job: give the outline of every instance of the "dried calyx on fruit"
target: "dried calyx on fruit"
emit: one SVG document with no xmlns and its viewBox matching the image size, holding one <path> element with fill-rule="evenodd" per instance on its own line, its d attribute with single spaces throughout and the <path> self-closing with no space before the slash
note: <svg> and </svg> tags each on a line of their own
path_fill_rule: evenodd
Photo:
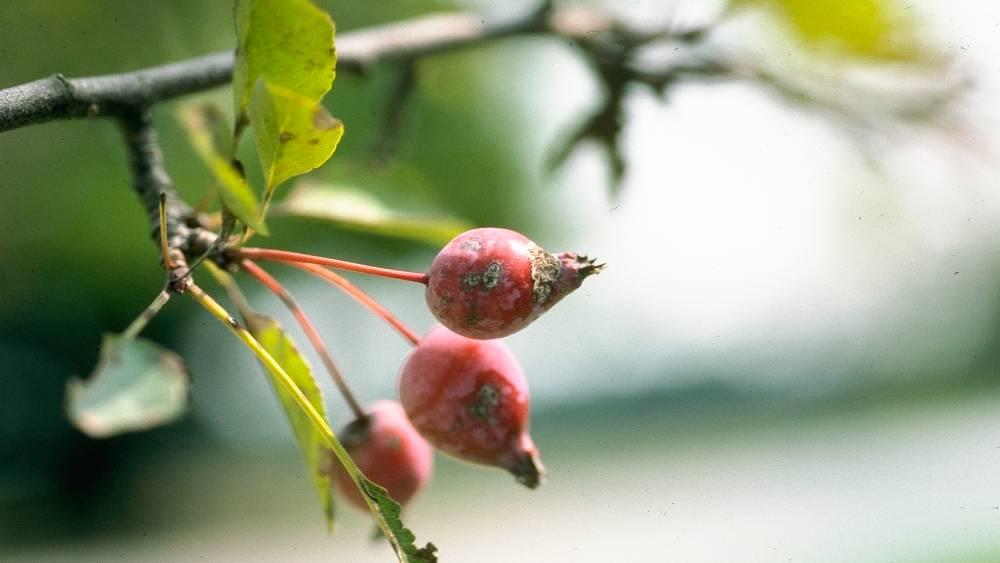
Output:
<svg viewBox="0 0 1000 563">
<path fill-rule="evenodd" d="M 399 393 L 403 408 L 415 427 L 429 442 L 442 451 L 465 461 L 501 467 L 511 472 L 519 482 L 534 489 L 541 483 L 544 473 L 537 448 L 528 432 L 530 402 L 526 380 L 513 354 L 499 340 L 474 340 L 454 333 L 441 325 L 433 327 L 406 359 L 400 374 Z"/>
<path fill-rule="evenodd" d="M 385 488 L 391 497 L 402 505 L 408 503 L 421 488 L 429 481 L 433 466 L 433 452 L 431 446 L 412 426 L 400 404 L 394 401 L 377 401 L 366 410 L 367 415 L 347 425 L 340 434 L 341 441 L 361 471 L 371 480 Z M 347 501 L 363 510 L 369 509 L 351 478 L 338 464 L 334 464 L 339 491 Z"/>
<path fill-rule="evenodd" d="M 486 339 L 499 338 L 513 333 L 528 325 L 564 297 L 579 287 L 585 278 L 601 271 L 604 266 L 585 256 L 568 252 L 552 255 L 518 232 L 500 228 L 479 228 L 462 233 L 449 242 L 435 258 L 428 273 L 427 304 L 437 319 L 451 330 L 469 338 Z"/>
</svg>

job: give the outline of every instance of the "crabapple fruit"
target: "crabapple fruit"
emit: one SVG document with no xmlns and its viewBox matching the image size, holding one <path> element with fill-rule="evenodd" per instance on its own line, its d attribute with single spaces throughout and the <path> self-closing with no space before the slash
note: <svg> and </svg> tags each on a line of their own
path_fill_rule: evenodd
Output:
<svg viewBox="0 0 1000 563">
<path fill-rule="evenodd" d="M 503 228 L 479 228 L 464 232 L 450 241 L 434 259 L 429 270 L 426 297 L 428 307 L 438 320 L 453 331 L 470 338 L 491 339 L 509 335 L 526 326 L 579 286 L 585 278 L 600 271 L 604 266 L 587 257 L 573 253 L 550 254 L 520 233 Z"/>
<path fill-rule="evenodd" d="M 528 432 L 530 399 L 526 380 L 516 359 L 500 340 L 479 340 L 463 337 L 440 325 L 435 325 L 406 359 L 400 374 L 399 389 L 401 403 L 414 427 L 434 446 L 445 453 L 469 462 L 501 467 L 512 473 L 520 483 L 533 489 L 540 484 L 545 471 L 540 461 L 538 450 Z"/>
<path fill-rule="evenodd" d="M 413 427 L 400 404 L 394 401 L 376 401 L 367 411 L 367 416 L 348 424 L 341 434 L 342 443 L 366 477 L 385 488 L 391 497 L 403 506 L 429 481 L 433 466 L 433 452 L 431 446 Z M 339 490 L 347 501 L 365 511 L 369 508 L 348 473 L 338 466 L 337 481 Z"/>
</svg>

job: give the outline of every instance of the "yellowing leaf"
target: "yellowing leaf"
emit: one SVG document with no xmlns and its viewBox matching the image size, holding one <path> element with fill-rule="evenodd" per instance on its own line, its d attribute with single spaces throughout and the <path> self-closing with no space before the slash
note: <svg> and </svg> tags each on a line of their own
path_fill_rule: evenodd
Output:
<svg viewBox="0 0 1000 563">
<path fill-rule="evenodd" d="M 130 431 L 140 431 L 166 424 L 180 417 L 187 410 L 190 376 L 180 356 L 146 339 L 129 339 L 116 335 L 105 335 L 102 342 L 99 364 L 88 380 L 72 379 L 67 383 L 67 415 L 72 424 L 90 437 L 103 438 Z"/>
<path fill-rule="evenodd" d="M 213 138 L 211 121 L 202 106 L 184 106 L 179 111 L 180 120 L 197 155 L 209 169 L 219 184 L 219 194 L 224 204 L 235 216 L 257 232 L 267 235 L 268 231 L 262 219 L 258 217 L 258 201 L 242 174 L 225 158 L 220 154 Z"/>
<path fill-rule="evenodd" d="M 256 84 L 250 107 L 250 119 L 253 127 L 259 157 L 266 181 L 265 202 L 269 201 L 276 187 L 288 179 L 315 169 L 327 161 L 333 154 L 343 134 L 343 123 L 331 117 L 321 105 L 281 87 L 270 84 L 261 79 Z"/>
<path fill-rule="evenodd" d="M 309 418 L 298 405 L 284 386 L 280 384 L 268 370 L 270 382 L 287 416 L 305 460 L 306 466 L 311 476 L 329 527 L 333 526 L 333 506 L 330 477 L 325 469 L 326 461 L 323 438 Z M 251 313 L 247 320 L 248 329 L 260 343 L 284 369 L 316 410 L 326 419 L 325 408 L 321 391 L 314 377 L 311 369 L 290 338 L 274 320 L 263 315 Z"/>
<path fill-rule="evenodd" d="M 234 69 L 233 86 L 235 114 L 240 117 L 249 104 L 252 90 L 258 79 L 264 78 L 268 83 L 282 87 L 314 102 L 319 102 L 330 88 L 335 75 L 334 25 L 329 15 L 317 7 L 309 0 L 235 0 L 235 19 L 238 44 Z"/>
<path fill-rule="evenodd" d="M 288 216 L 308 218 L 329 222 L 343 228 L 374 234 L 427 242 L 436 245 L 444 244 L 460 233 L 473 227 L 468 223 L 450 216 L 421 214 L 393 209 L 369 193 L 350 187 L 337 187 L 300 181 L 292 191 L 273 211 L 273 216 Z"/>
</svg>

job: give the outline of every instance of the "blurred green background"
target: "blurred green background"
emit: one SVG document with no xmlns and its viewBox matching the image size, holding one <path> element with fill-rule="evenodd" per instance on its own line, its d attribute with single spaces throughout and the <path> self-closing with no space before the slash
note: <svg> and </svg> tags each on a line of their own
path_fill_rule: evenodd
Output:
<svg viewBox="0 0 1000 563">
<path fill-rule="evenodd" d="M 545 151 L 594 106 L 601 89 L 574 48 L 552 39 L 516 39 L 421 61 L 396 160 L 381 170 L 367 160 L 396 69 L 385 65 L 364 78 L 341 72 L 324 104 L 347 125 L 338 154 L 312 178 L 368 189 L 396 205 L 520 230 L 551 250 L 574 249 L 608 261 L 610 268 L 510 343 L 521 359 L 535 396 L 533 431 L 551 475 L 540 491 L 524 491 L 500 471 L 468 467 L 440 457 L 432 486 L 412 505 L 406 521 L 421 539 L 436 542 L 444 561 L 1000 561 L 1000 253 L 997 100 L 1000 13 L 989 2 L 911 2 L 925 24 L 924 37 L 972 77 L 975 87 L 959 100 L 968 130 L 857 131 L 825 113 L 805 111 L 750 83 L 680 85 L 666 101 L 638 87 L 627 103 L 624 149 L 630 165 L 621 196 L 612 198 L 600 150 L 584 145 L 554 174 L 544 174 Z M 106 121 L 50 123 L 0 134 L 0 561 L 140 560 L 145 561 L 388 561 L 388 548 L 371 540 L 367 517 L 343 507 L 335 536 L 328 537 L 292 438 L 260 370 L 235 340 L 187 300 L 174 300 L 145 334 L 184 355 L 194 375 L 193 412 L 172 426 L 104 441 L 88 440 L 67 424 L 62 412 L 65 380 L 93 369 L 102 332 L 120 332 L 159 290 L 163 275 L 135 196 L 131 195 L 119 133 Z M 0 88 L 59 72 L 77 76 L 123 71 L 233 47 L 229 2 L 5 0 L 0 7 Z M 320 283 L 273 268 L 305 304 L 365 402 L 390 396 L 406 344 L 355 304 Z M 276 218 L 267 245 L 403 268 L 423 269 L 435 253 L 434 246 Z M 195 202 L 209 181 L 167 104 L 155 113 L 169 171 L 183 194 Z M 443 2 L 316 2 L 331 11 L 341 31 L 453 6 Z M 690 26 L 715 16 L 723 4 L 663 1 L 610 3 L 624 18 L 647 25 L 668 21 Z M 381 280 L 357 281 L 421 332 L 432 323 L 419 289 Z M 719 29 L 718 47 L 782 56 L 743 23 Z M 480 1 L 463 4 L 496 19 L 521 13 L 533 3 Z M 277 302 L 244 282 L 255 304 L 293 326 Z M 328 385 L 330 416 L 343 425 L 347 409 Z M 203 98 L 228 102 L 225 87 Z"/>
</svg>

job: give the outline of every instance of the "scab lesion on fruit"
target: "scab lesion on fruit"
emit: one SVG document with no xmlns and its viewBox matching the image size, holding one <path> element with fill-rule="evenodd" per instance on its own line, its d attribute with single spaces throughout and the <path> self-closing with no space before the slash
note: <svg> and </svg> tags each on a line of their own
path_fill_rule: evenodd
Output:
<svg viewBox="0 0 1000 563">
<path fill-rule="evenodd" d="M 492 289 L 498 285 L 502 277 L 503 269 L 499 262 L 491 262 L 482 274 L 482 283 L 484 287 Z"/>
<path fill-rule="evenodd" d="M 531 274 L 533 282 L 533 297 L 535 304 L 540 305 L 545 303 L 552 291 L 554 285 L 559 279 L 562 268 L 562 264 L 559 259 L 537 246 L 532 246 L 528 251 L 531 264 Z"/>
<path fill-rule="evenodd" d="M 461 279 L 461 284 L 464 289 L 468 291 L 481 286 L 484 291 L 495 288 L 499 283 L 503 275 L 503 266 L 498 262 L 494 261 L 487 265 L 483 272 L 473 272 L 464 274 Z"/>
<path fill-rule="evenodd" d="M 468 273 L 463 276 L 461 282 L 464 289 L 469 290 L 477 286 L 481 283 L 482 279 L 482 274 L 478 273 Z"/>
<path fill-rule="evenodd" d="M 496 419 L 493 413 L 500 402 L 500 395 L 499 391 L 495 386 L 488 384 L 484 384 L 478 389 L 476 401 L 469 406 L 470 413 L 475 417 L 487 422 L 491 425 L 496 424 Z"/>
</svg>

